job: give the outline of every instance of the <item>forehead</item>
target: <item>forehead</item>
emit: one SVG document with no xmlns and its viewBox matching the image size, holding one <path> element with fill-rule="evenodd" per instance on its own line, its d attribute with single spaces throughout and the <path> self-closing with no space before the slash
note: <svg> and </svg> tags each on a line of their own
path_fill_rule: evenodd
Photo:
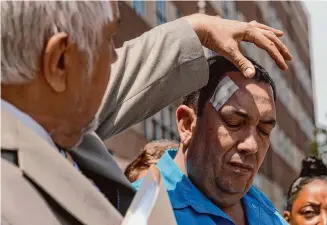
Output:
<svg viewBox="0 0 327 225">
<path fill-rule="evenodd" d="M 225 104 L 226 105 L 232 106 L 238 109 L 243 109 L 249 114 L 256 112 L 263 114 L 267 113 L 271 116 L 275 117 L 275 106 L 273 98 L 272 87 L 268 84 L 263 82 L 259 82 L 252 79 L 245 78 L 240 72 L 228 72 L 226 75 L 237 85 L 239 89 L 233 94 Z"/>
<path fill-rule="evenodd" d="M 299 194 L 299 198 L 297 198 L 301 201 L 307 201 L 314 200 L 327 203 L 327 181 L 319 180 L 315 180 L 306 185 L 305 186 Z"/>
</svg>

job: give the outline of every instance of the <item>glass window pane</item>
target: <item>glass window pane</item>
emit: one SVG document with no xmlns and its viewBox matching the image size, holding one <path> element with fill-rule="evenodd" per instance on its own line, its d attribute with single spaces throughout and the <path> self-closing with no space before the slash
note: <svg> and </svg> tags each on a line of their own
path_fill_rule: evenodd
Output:
<svg viewBox="0 0 327 225">
<path fill-rule="evenodd" d="M 162 112 L 162 124 L 168 128 L 170 128 L 170 123 L 171 123 L 169 108 L 167 107 L 163 109 Z"/>
<path fill-rule="evenodd" d="M 145 135 L 148 140 L 151 140 L 153 137 L 153 131 L 154 133 L 152 121 L 151 119 L 147 119 L 146 121 L 145 119 L 145 125 L 144 123 L 145 129 Z"/>
<path fill-rule="evenodd" d="M 133 3 L 133 7 L 135 10 L 139 15 L 143 15 L 144 13 L 144 2 L 141 0 L 134 0 Z"/>
<path fill-rule="evenodd" d="M 162 24 L 166 22 L 166 18 L 165 5 L 165 1 L 156 1 L 156 9 L 157 23 L 158 25 Z"/>
<path fill-rule="evenodd" d="M 163 135 L 162 134 L 162 129 L 160 125 L 156 123 L 155 128 L 155 139 L 158 139 L 156 140 L 161 139 L 162 139 Z"/>
<path fill-rule="evenodd" d="M 177 8 L 176 11 L 176 18 L 180 18 L 184 16 L 183 15 L 181 12 L 181 10 L 180 12 Z"/>
<path fill-rule="evenodd" d="M 153 118 L 158 124 L 162 124 L 162 114 L 161 116 L 162 112 L 160 111 L 154 115 Z"/>
</svg>

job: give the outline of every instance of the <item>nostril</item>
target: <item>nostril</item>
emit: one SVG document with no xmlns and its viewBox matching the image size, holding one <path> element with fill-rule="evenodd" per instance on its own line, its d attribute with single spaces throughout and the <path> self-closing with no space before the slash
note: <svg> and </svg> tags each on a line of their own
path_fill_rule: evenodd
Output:
<svg viewBox="0 0 327 225">
<path fill-rule="evenodd" d="M 248 152 L 249 151 L 242 149 L 244 150 L 241 150 L 238 152 L 242 155 L 246 155 Z"/>
</svg>

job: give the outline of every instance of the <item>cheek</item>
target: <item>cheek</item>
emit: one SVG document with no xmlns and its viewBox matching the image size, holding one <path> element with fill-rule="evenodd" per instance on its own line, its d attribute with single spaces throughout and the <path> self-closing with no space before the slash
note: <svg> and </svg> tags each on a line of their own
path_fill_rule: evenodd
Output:
<svg viewBox="0 0 327 225">
<path fill-rule="evenodd" d="M 228 130 L 225 126 L 221 125 L 218 127 L 218 131 L 216 135 L 217 144 L 220 148 L 221 150 L 225 151 L 231 148 L 235 143 L 235 139 L 233 133 Z"/>
<path fill-rule="evenodd" d="M 319 217 L 316 217 L 309 219 L 304 218 L 302 215 L 298 214 L 296 215 L 291 219 L 291 223 L 289 224 L 296 225 L 317 225 L 319 221 Z"/>
<path fill-rule="evenodd" d="M 260 167 L 269 149 L 270 144 L 270 140 L 269 137 L 264 137 L 262 138 L 258 133 L 258 137 L 259 136 L 257 141 L 258 145 L 258 148 L 257 157 L 259 161 L 259 162 Z"/>
<path fill-rule="evenodd" d="M 110 75 L 111 61 L 109 54 L 104 54 L 106 55 L 101 55 L 99 60 L 98 61 L 95 65 L 92 82 L 92 88 L 89 101 L 90 105 L 90 109 L 92 109 L 92 117 L 95 114 L 100 106 L 102 99 L 104 95 L 109 82 Z"/>
</svg>

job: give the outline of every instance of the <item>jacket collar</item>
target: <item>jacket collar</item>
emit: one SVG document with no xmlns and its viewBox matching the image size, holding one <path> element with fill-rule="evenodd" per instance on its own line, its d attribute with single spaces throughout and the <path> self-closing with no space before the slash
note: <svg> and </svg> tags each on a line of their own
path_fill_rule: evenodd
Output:
<svg viewBox="0 0 327 225">
<path fill-rule="evenodd" d="M 203 213 L 210 214 L 224 218 L 230 220 L 226 214 L 222 210 L 216 206 L 203 194 L 196 188 L 188 178 L 180 169 L 175 163 L 173 159 L 175 158 L 177 151 L 176 149 L 171 149 L 166 151 L 159 161 L 157 165 L 162 174 L 172 205 L 174 209 L 179 209 L 184 208 L 189 206 L 199 213 Z"/>
<path fill-rule="evenodd" d="M 135 192 L 134 188 L 130 184 L 130 183 L 111 155 L 102 141 L 97 135 L 96 133 L 92 132 L 92 133 L 85 135 L 80 145 L 71 151 L 72 158 L 78 163 L 79 166 L 84 168 L 124 186 L 129 189 L 133 192 Z"/>
</svg>

